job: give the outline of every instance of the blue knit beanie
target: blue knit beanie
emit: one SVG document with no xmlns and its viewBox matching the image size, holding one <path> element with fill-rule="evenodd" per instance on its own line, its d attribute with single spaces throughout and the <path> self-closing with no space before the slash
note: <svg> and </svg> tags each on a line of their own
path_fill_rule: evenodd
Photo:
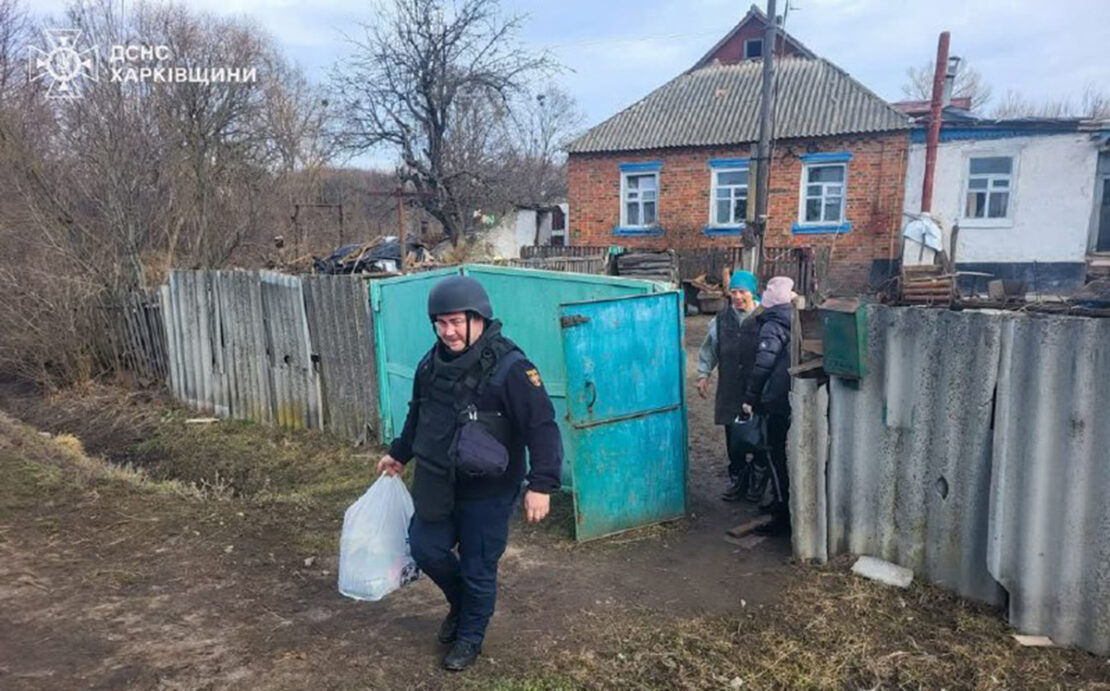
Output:
<svg viewBox="0 0 1110 691">
<path fill-rule="evenodd" d="M 732 272 L 729 285 L 729 290 L 746 290 L 754 295 L 758 295 L 758 282 L 755 276 L 751 272 L 743 270 Z"/>
</svg>

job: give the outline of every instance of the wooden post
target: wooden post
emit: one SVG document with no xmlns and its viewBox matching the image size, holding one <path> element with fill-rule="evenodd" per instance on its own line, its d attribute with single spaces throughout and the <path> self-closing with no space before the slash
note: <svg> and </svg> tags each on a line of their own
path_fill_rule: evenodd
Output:
<svg viewBox="0 0 1110 691">
<path fill-rule="evenodd" d="M 396 193 L 398 220 L 399 227 L 400 267 L 401 272 L 405 273 L 407 269 L 407 254 L 406 229 L 404 215 L 404 194 L 402 188 L 397 188 Z"/>
</svg>

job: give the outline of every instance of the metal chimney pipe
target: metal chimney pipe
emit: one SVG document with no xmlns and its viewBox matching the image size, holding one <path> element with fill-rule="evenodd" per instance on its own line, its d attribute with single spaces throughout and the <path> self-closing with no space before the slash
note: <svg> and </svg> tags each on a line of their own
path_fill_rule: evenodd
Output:
<svg viewBox="0 0 1110 691">
<path fill-rule="evenodd" d="M 944 103 L 945 79 L 948 69 L 950 33 L 946 31 L 940 34 L 938 42 L 926 143 L 926 157 L 922 192 L 921 213 L 931 212 L 933 184 Z"/>
</svg>

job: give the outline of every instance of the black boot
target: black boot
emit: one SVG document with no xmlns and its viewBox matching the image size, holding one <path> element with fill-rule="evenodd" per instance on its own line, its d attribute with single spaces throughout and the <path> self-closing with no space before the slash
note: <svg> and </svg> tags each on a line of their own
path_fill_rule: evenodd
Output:
<svg viewBox="0 0 1110 691">
<path fill-rule="evenodd" d="M 446 670 L 453 671 L 461 671 L 467 668 L 473 664 L 482 651 L 480 645 L 464 641 L 456 641 L 443 660 L 443 666 Z"/>
<path fill-rule="evenodd" d="M 723 494 L 721 498 L 725 501 L 732 502 L 741 501 L 744 497 L 748 487 L 746 480 L 742 482 L 738 481 L 734 482 Z"/>
<path fill-rule="evenodd" d="M 453 606 L 446 617 L 441 624 L 437 638 L 440 643 L 445 645 L 455 642 L 457 635 L 457 631 L 459 620 L 458 610 Z"/>
<path fill-rule="evenodd" d="M 789 516 L 779 513 L 773 514 L 773 520 L 769 523 L 756 527 L 753 532 L 758 535 L 770 537 L 789 536 L 791 533 L 791 526 Z"/>
<path fill-rule="evenodd" d="M 769 475 L 764 468 L 756 467 L 753 468 L 745 498 L 748 502 L 757 503 L 761 502 L 768 486 Z"/>
<path fill-rule="evenodd" d="M 731 485 L 722 496 L 722 500 L 732 502 L 739 501 L 744 498 L 749 486 L 751 475 L 751 465 L 746 463 L 734 473 L 730 470 Z"/>
</svg>

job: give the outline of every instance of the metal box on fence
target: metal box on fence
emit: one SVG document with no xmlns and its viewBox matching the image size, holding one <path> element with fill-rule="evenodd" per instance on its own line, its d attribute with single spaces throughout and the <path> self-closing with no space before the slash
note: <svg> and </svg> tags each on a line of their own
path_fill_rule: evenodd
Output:
<svg viewBox="0 0 1110 691">
<path fill-rule="evenodd" d="M 865 307 L 857 300 L 830 299 L 821 304 L 823 367 L 828 374 L 850 379 L 862 379 L 865 375 L 866 332 Z"/>
</svg>

